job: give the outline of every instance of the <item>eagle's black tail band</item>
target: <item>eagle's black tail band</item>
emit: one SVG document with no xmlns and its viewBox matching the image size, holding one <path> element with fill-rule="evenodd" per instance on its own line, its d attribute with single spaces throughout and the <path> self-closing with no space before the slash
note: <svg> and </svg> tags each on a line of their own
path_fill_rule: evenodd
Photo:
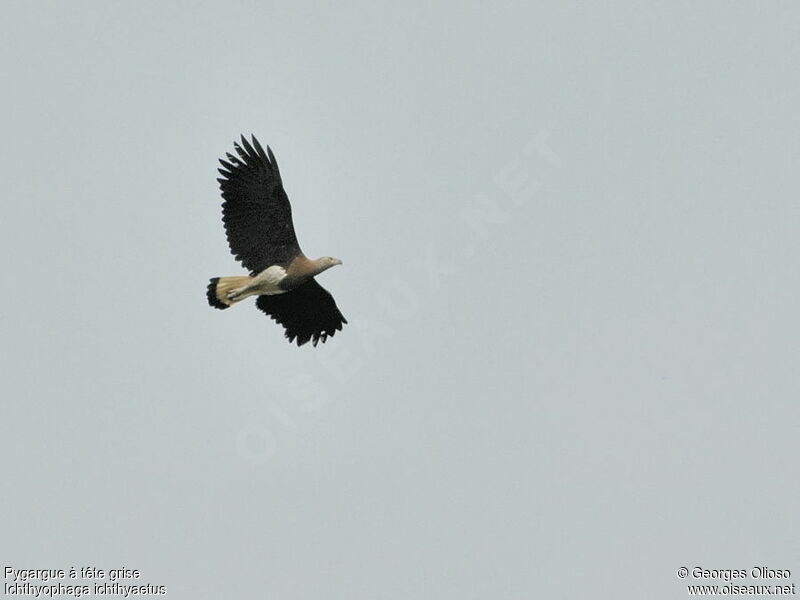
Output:
<svg viewBox="0 0 800 600">
<path fill-rule="evenodd" d="M 220 301 L 217 297 L 216 291 L 217 285 L 220 279 L 219 277 L 210 278 L 210 282 L 207 288 L 207 297 L 209 305 L 215 308 L 220 309 L 227 309 L 230 305 L 224 303 Z"/>
</svg>

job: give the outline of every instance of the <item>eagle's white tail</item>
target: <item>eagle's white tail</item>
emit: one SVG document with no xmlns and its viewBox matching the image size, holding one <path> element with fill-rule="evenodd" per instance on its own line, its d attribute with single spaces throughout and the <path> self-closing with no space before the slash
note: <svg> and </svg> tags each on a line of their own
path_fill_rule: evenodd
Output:
<svg viewBox="0 0 800 600">
<path fill-rule="evenodd" d="M 249 276 L 230 276 L 228 277 L 216 277 L 211 279 L 207 289 L 207 296 L 209 304 L 213 307 L 220 309 L 225 309 L 247 296 L 247 294 L 232 300 L 228 296 L 231 292 L 239 288 L 246 286 L 253 278 Z"/>
</svg>

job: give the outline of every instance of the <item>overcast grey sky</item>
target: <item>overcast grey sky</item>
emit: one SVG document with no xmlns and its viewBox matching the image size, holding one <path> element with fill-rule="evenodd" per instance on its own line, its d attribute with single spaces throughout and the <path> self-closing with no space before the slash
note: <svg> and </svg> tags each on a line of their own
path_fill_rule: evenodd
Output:
<svg viewBox="0 0 800 600">
<path fill-rule="evenodd" d="M 763 565 L 800 572 L 798 536 L 798 250 L 800 123 L 800 6 L 792 2 L 615 2 L 600 3 L 526 2 L 349 3 L 335 8 L 312 2 L 5 2 L 0 50 L 3 193 L 2 237 L 2 477 L 0 561 L 15 568 L 128 567 L 142 570 L 142 581 L 166 585 L 169 598 L 384 599 L 683 598 L 688 584 L 675 575 L 680 566 L 737 569 Z M 228 251 L 220 218 L 216 163 L 240 133 L 254 133 L 277 154 L 303 249 L 309 256 L 336 255 L 345 263 L 319 277 L 351 323 L 324 346 L 290 347 L 277 326 L 250 305 L 216 312 L 204 300 L 208 277 L 241 272 Z"/>
</svg>

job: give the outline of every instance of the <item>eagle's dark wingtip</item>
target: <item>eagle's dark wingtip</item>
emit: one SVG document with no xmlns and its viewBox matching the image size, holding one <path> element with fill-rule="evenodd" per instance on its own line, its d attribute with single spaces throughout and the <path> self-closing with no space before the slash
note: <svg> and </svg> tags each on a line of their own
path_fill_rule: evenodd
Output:
<svg viewBox="0 0 800 600">
<path fill-rule="evenodd" d="M 263 148 L 258 140 L 255 135 L 251 135 L 253 145 L 259 157 L 265 162 L 269 163 L 268 157 Z"/>
<path fill-rule="evenodd" d="M 255 157 L 256 153 L 253 147 L 243 134 L 241 138 L 242 145 L 244 148 L 249 158 Z"/>
</svg>

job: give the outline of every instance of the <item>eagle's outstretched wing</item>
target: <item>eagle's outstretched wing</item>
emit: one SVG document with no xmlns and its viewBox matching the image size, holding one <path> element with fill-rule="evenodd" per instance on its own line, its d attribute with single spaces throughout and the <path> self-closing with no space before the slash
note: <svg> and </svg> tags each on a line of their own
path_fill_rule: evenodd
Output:
<svg viewBox="0 0 800 600">
<path fill-rule="evenodd" d="M 259 295 L 256 301 L 256 306 L 285 328 L 285 335 L 291 344 L 296 338 L 298 347 L 311 340 L 315 347 L 320 339 L 324 343 L 328 336 L 333 336 L 347 321 L 339 310 L 332 296 L 313 279 L 284 294 L 274 295 Z"/>
<path fill-rule="evenodd" d="M 242 135 L 241 144 L 233 143 L 239 158 L 227 152 L 227 160 L 219 160 L 224 169 L 218 169 L 223 178 L 218 179 L 223 199 L 223 220 L 229 245 L 234 256 L 254 275 L 273 265 L 287 266 L 293 258 L 301 254 L 293 226 L 290 202 L 284 190 L 276 159 L 268 145 L 266 154 L 256 138 L 252 136 L 252 146 Z"/>
</svg>

